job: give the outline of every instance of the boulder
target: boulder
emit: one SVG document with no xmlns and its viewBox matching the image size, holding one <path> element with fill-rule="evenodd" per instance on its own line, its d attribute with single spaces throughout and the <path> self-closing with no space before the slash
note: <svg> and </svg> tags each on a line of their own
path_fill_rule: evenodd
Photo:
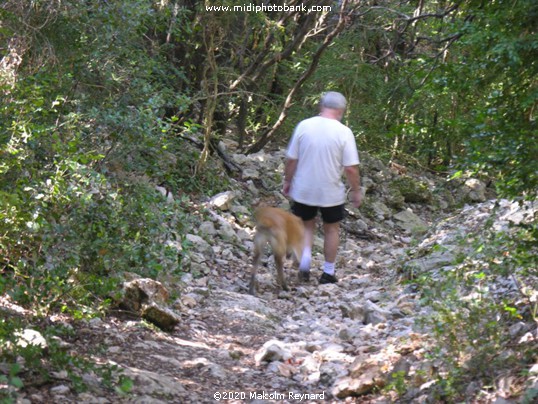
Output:
<svg viewBox="0 0 538 404">
<path fill-rule="evenodd" d="M 210 244 L 201 237 L 197 235 L 189 234 L 186 235 L 186 240 L 193 245 L 193 249 L 198 252 L 205 254 L 209 256 L 213 256 L 213 250 Z"/>
<path fill-rule="evenodd" d="M 427 256 L 407 261 L 403 266 L 403 271 L 406 273 L 427 273 L 433 270 L 438 269 L 445 267 L 454 265 L 455 259 L 456 261 L 456 256 L 454 252 L 448 250 L 446 251 L 438 251 L 434 252 Z"/>
<path fill-rule="evenodd" d="M 365 305 L 365 311 L 364 324 L 371 324 L 375 325 L 383 323 L 392 318 L 392 314 L 391 312 L 380 307 L 376 304 L 368 300 Z"/>
<path fill-rule="evenodd" d="M 165 303 L 169 298 L 169 293 L 165 287 L 160 282 L 147 278 L 141 278 L 125 283 L 123 287 L 123 297 L 120 303 L 120 306 L 128 310 L 134 311 L 138 312 L 142 307 L 142 305 L 152 301 L 160 303 Z"/>
<path fill-rule="evenodd" d="M 155 186 L 156 190 L 166 199 L 167 203 L 173 203 L 174 201 L 173 195 L 165 188 L 160 186 Z"/>
<path fill-rule="evenodd" d="M 222 222 L 221 224 L 220 222 L 220 236 L 223 240 L 230 241 L 237 239 L 237 236 L 235 231 L 233 227 L 230 223 L 226 222 Z"/>
<path fill-rule="evenodd" d="M 212 197 L 209 202 L 209 205 L 218 209 L 222 211 L 226 211 L 230 209 L 232 205 L 232 202 L 235 197 L 235 194 L 231 191 L 227 191 L 218 194 Z"/>
<path fill-rule="evenodd" d="M 392 212 L 383 202 L 379 201 L 373 201 L 371 204 L 371 208 L 376 218 L 381 219 L 381 220 L 387 218 L 391 216 Z"/>
<path fill-rule="evenodd" d="M 255 354 L 255 360 L 258 365 L 264 362 L 285 361 L 291 357 L 291 353 L 278 341 L 269 341 Z"/>
<path fill-rule="evenodd" d="M 386 378 L 383 373 L 380 366 L 371 364 L 366 364 L 349 376 L 338 379 L 333 386 L 332 393 L 337 398 L 342 399 L 363 395 L 369 393 L 375 389 L 379 389 L 385 386 L 386 382 Z"/>
<path fill-rule="evenodd" d="M 56 397 L 59 398 L 59 396 L 63 396 L 69 393 L 72 390 L 67 386 L 62 384 L 62 385 L 55 386 L 50 389 L 50 393 L 54 396 L 58 396 Z"/>
<path fill-rule="evenodd" d="M 432 194 L 427 184 L 423 182 L 407 176 L 399 177 L 390 184 L 390 187 L 393 188 L 393 193 L 398 193 L 402 195 L 405 202 L 410 203 L 427 203 L 432 201 Z"/>
<path fill-rule="evenodd" d="M 477 179 L 471 178 L 466 180 L 463 187 L 463 193 L 466 201 L 471 202 L 485 202 L 487 198 L 486 197 L 486 185 L 481 181 Z"/>
<path fill-rule="evenodd" d="M 41 333 L 35 330 L 31 329 L 24 329 L 23 331 L 14 333 L 14 335 L 16 338 L 16 345 L 20 347 L 25 348 L 31 345 L 42 349 L 46 349 L 48 345 L 47 342 Z"/>
<path fill-rule="evenodd" d="M 150 322 L 163 330 L 167 331 L 171 331 L 180 321 L 180 317 L 167 307 L 161 306 L 154 302 L 149 303 L 151 304 L 144 305 L 141 312 L 142 318 Z"/>
<path fill-rule="evenodd" d="M 419 235 L 425 233 L 428 229 L 428 224 L 425 222 L 418 216 L 409 209 L 401 211 L 393 216 L 397 226 L 410 233 Z"/>
<path fill-rule="evenodd" d="M 217 232 L 213 223 L 214 222 L 209 221 L 205 221 L 200 225 L 199 230 L 200 234 L 207 237 L 208 236 L 212 237 L 212 236 L 216 235 Z"/>
<path fill-rule="evenodd" d="M 403 209 L 405 205 L 405 198 L 400 191 L 395 187 L 390 187 L 385 195 L 386 200 L 386 204 L 390 207 L 396 209 Z"/>
<path fill-rule="evenodd" d="M 243 179 L 259 179 L 260 176 L 258 170 L 251 168 L 247 168 L 242 171 L 242 175 Z"/>
<path fill-rule="evenodd" d="M 366 315 L 366 311 L 363 305 L 353 303 L 348 305 L 344 304 L 340 304 L 340 309 L 344 318 L 349 318 L 357 321 L 361 323 L 365 322 Z"/>
</svg>

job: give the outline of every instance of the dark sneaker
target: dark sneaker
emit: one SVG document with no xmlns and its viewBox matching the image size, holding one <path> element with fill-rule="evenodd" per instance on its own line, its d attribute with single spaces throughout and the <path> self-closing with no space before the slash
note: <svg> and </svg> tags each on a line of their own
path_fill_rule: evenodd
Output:
<svg viewBox="0 0 538 404">
<path fill-rule="evenodd" d="M 336 283 L 338 282 L 337 278 L 333 275 L 330 275 L 324 272 L 323 273 L 319 281 L 320 284 L 325 284 Z"/>
<path fill-rule="evenodd" d="M 298 278 L 300 282 L 306 283 L 310 281 L 310 271 L 299 271 L 298 274 Z"/>
</svg>

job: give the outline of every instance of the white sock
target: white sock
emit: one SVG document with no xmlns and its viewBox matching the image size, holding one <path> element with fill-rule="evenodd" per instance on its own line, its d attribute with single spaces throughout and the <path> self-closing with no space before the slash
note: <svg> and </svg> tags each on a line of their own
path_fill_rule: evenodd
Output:
<svg viewBox="0 0 538 404">
<path fill-rule="evenodd" d="M 304 248 L 299 266 L 299 270 L 302 271 L 308 271 L 310 270 L 311 260 L 311 247 L 304 247 Z"/>
<path fill-rule="evenodd" d="M 324 262 L 324 273 L 326 273 L 329 275 L 330 275 L 334 276 L 335 272 L 335 263 Z"/>
</svg>

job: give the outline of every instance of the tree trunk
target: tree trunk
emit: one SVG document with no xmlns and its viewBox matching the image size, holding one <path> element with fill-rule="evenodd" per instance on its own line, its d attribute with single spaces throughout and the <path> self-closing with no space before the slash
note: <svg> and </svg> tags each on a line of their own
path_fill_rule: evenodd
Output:
<svg viewBox="0 0 538 404">
<path fill-rule="evenodd" d="M 205 104 L 203 121 L 204 131 L 204 145 L 196 169 L 196 174 L 203 169 L 209 156 L 211 143 L 212 129 L 215 112 L 217 105 L 218 88 L 217 71 L 217 67 L 215 55 L 215 37 L 219 28 L 207 20 L 204 35 L 204 44 L 206 49 L 207 59 L 207 64 L 205 68 L 202 83 L 203 90 L 207 97 Z"/>
</svg>

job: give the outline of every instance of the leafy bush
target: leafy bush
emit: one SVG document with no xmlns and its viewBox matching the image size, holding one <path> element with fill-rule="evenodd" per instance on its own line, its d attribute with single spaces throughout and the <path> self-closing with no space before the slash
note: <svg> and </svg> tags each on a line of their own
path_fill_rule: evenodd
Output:
<svg viewBox="0 0 538 404">
<path fill-rule="evenodd" d="M 186 209 L 188 194 L 181 188 L 202 190 L 210 180 L 200 182 L 189 169 L 197 164 L 198 153 L 185 153 L 185 142 L 163 119 L 169 106 L 186 109 L 190 101 L 187 95 L 176 90 L 182 81 L 181 72 L 168 63 L 166 50 L 147 29 L 166 29 L 167 19 L 147 2 L 127 2 L 113 1 L 99 4 L 38 2 L 26 10 L 12 0 L 0 6 L 3 23 L 0 39 L 23 38 L 23 46 L 14 50 L 22 62 L 11 70 L 0 70 L 0 210 L 0 297 L 9 296 L 12 303 L 28 309 L 27 318 L 8 316 L 2 319 L 0 338 L 1 384 L 11 386 L 7 395 L 22 387 L 16 358 L 24 357 L 27 365 L 45 374 L 55 369 L 70 369 L 75 387 L 81 383 L 77 369 L 89 366 L 83 359 L 70 356 L 47 338 L 54 330 L 41 321 L 42 316 L 57 312 L 69 313 L 75 319 L 100 315 L 109 306 L 118 290 L 123 273 L 127 271 L 154 278 L 183 271 L 184 234 L 190 223 Z M 14 333 L 35 323 L 50 343 L 46 353 L 16 346 Z M 165 186 L 175 197 L 172 202 L 155 188 L 157 184 Z"/>
<path fill-rule="evenodd" d="M 16 285 L 5 285 L 21 303 L 39 303 L 45 307 L 77 290 L 74 300 L 82 303 L 80 285 L 73 287 L 74 279 L 82 280 L 78 274 L 85 274 L 83 284 L 87 294 L 101 284 L 103 293 L 116 286 L 103 278 L 129 270 L 155 277 L 159 271 L 178 271 L 181 263 L 181 253 L 169 243 L 175 241 L 181 243 L 182 226 L 185 222 L 177 204 L 170 205 L 151 183 L 142 169 L 133 172 L 133 178 L 108 175 L 102 168 L 105 154 L 90 149 L 84 133 L 77 130 L 77 123 L 84 119 L 83 115 L 58 110 L 69 107 L 55 100 L 49 109 L 42 88 L 31 82 L 21 83 L 18 98 L 18 111 L 5 107 L 3 113 L 13 124 L 2 127 L 2 153 L 6 156 L 2 166 L 0 214 L 1 246 L 5 260 L 5 270 L 14 271 L 11 280 Z M 50 121 L 50 117 L 62 120 L 61 125 Z M 93 302 L 92 293 L 86 296 Z M 136 156 L 136 150 L 131 150 L 131 155 Z M 21 114 L 22 106 L 28 110 Z M 23 98 L 26 92 L 31 98 Z M 41 107 L 35 111 L 36 103 Z"/>
<path fill-rule="evenodd" d="M 489 386 L 494 387 L 499 376 L 509 374 L 516 376 L 524 373 L 535 362 L 536 348 L 532 340 L 525 337 L 525 332 L 538 320 L 536 299 L 538 292 L 536 287 L 537 249 L 537 226 L 535 221 L 517 226 L 507 232 L 498 233 L 492 229 L 486 240 L 482 240 L 475 248 L 476 252 L 450 271 L 443 271 L 434 280 L 428 273 L 419 277 L 423 298 L 423 303 L 433 309 L 433 316 L 423 319 L 435 340 L 435 344 L 430 353 L 432 358 L 442 363 L 434 393 L 439 400 L 460 400 L 465 398 L 465 390 L 473 380 L 485 389 Z"/>
</svg>

